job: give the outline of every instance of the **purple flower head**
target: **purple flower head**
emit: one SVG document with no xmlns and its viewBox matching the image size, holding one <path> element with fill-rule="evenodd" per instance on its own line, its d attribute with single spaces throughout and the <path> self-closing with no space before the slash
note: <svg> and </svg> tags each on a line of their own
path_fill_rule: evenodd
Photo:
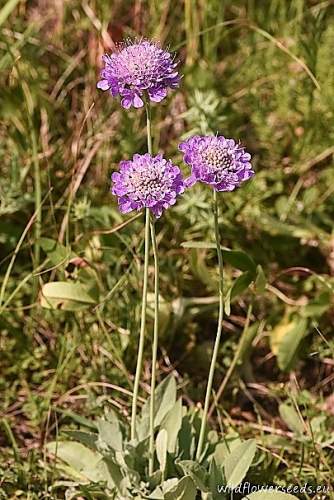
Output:
<svg viewBox="0 0 334 500">
<path fill-rule="evenodd" d="M 183 178 L 179 168 L 170 161 L 163 158 L 162 155 L 152 156 L 148 153 L 143 155 L 135 154 L 132 160 L 124 161 L 120 162 L 120 171 L 112 174 L 112 193 L 118 197 L 119 208 L 122 213 L 127 213 L 133 210 L 140 210 L 145 207 L 149 208 L 154 215 L 159 218 L 164 210 L 176 202 L 177 195 L 181 194 L 185 188 Z"/>
<path fill-rule="evenodd" d="M 201 136 L 195 135 L 185 141 L 179 145 L 179 149 L 184 153 L 184 162 L 191 166 L 191 176 L 185 182 L 187 186 L 193 185 L 196 181 L 200 181 L 209 184 L 217 191 L 232 191 L 244 181 L 255 175 L 250 162 L 252 156 L 242 147 L 232 139 L 228 139 L 222 136 Z"/>
<path fill-rule="evenodd" d="M 170 53 L 164 50 L 156 43 L 146 40 L 141 40 L 121 46 L 117 52 L 110 55 L 104 55 L 103 58 L 105 65 L 101 73 L 101 79 L 96 86 L 100 89 L 107 90 L 114 96 L 120 95 L 121 99 L 121 103 L 124 108 L 129 108 L 133 106 L 138 109 L 144 105 L 143 97 L 146 97 L 155 102 L 159 102 L 166 97 L 168 88 L 177 88 L 180 78 L 176 69 L 177 63 L 174 62 L 173 57 Z"/>
</svg>

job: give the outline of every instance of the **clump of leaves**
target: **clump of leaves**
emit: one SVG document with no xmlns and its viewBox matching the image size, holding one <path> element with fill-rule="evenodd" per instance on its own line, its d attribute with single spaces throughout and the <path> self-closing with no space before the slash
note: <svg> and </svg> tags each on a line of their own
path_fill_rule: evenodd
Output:
<svg viewBox="0 0 334 500">
<path fill-rule="evenodd" d="M 170 375 L 157 388 L 155 394 L 155 440 L 154 473 L 150 476 L 148 472 L 149 400 L 147 400 L 137 418 L 137 438 L 133 442 L 128 439 L 129 431 L 127 425 L 113 412 L 109 412 L 105 419 L 100 418 L 93 423 L 88 422 L 87 430 L 69 430 L 64 432 L 72 440 L 52 442 L 47 447 L 49 452 L 55 456 L 57 466 L 64 476 L 71 478 L 71 483 L 66 483 L 69 488 L 67 498 L 73 498 L 76 494 L 94 486 L 100 494 L 114 499 L 145 498 L 155 500 L 171 500 L 178 499 L 191 500 L 197 498 L 214 499 L 223 498 L 221 491 L 224 486 L 227 492 L 237 488 L 247 475 L 254 461 L 256 454 L 256 443 L 254 439 L 242 441 L 236 433 L 229 433 L 221 439 L 216 431 L 207 429 L 204 449 L 199 461 L 195 460 L 200 424 L 200 411 L 192 407 L 187 409 L 177 397 L 176 380 Z M 277 498 L 269 493 L 266 498 Z"/>
</svg>

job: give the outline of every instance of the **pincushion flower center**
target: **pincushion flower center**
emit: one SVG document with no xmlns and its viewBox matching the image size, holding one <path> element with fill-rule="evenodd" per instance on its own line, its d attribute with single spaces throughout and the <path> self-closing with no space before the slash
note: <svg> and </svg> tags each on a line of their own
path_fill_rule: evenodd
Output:
<svg viewBox="0 0 334 500">
<path fill-rule="evenodd" d="M 141 51 L 139 54 L 138 51 L 131 55 L 133 57 L 127 57 L 125 63 L 128 73 L 130 79 L 141 79 L 144 81 L 148 79 L 150 80 L 152 75 L 152 71 L 155 67 L 156 62 L 153 54 L 146 52 Z"/>
<path fill-rule="evenodd" d="M 233 158 L 231 154 L 224 148 L 211 147 L 202 152 L 202 157 L 206 165 L 210 167 L 215 171 L 225 170 L 230 169 L 233 165 Z"/>
<path fill-rule="evenodd" d="M 149 196 L 155 196 L 163 190 L 162 174 L 160 172 L 152 171 L 147 171 L 145 172 L 141 171 L 139 172 L 135 172 L 130 175 L 130 182 L 134 192 L 140 195 L 140 197 L 146 198 Z"/>
</svg>

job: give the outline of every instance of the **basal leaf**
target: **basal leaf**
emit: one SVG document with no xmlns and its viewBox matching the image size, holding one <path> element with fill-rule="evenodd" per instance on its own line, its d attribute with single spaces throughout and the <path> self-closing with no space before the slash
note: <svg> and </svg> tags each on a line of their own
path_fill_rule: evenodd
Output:
<svg viewBox="0 0 334 500">
<path fill-rule="evenodd" d="M 305 429 L 300 417 L 294 407 L 285 403 L 279 404 L 279 412 L 282 419 L 289 428 L 291 430 L 296 433 L 300 435 L 304 433 Z"/>
<path fill-rule="evenodd" d="M 172 453 L 175 451 L 177 440 L 178 434 L 181 428 L 182 422 L 182 401 L 180 398 L 175 404 L 172 409 L 168 412 L 161 423 L 161 427 L 167 431 L 168 439 L 168 443 L 167 447 L 169 452 Z"/>
<path fill-rule="evenodd" d="M 198 463 L 191 460 L 183 460 L 176 463 L 182 470 L 185 476 L 189 475 L 193 480 L 197 488 L 202 492 L 207 492 L 209 491 L 206 485 L 207 479 L 205 469 Z"/>
<path fill-rule="evenodd" d="M 68 437 L 73 439 L 73 440 L 77 441 L 86 446 L 94 450 L 96 450 L 96 444 L 98 437 L 99 436 L 95 433 L 87 432 L 76 430 L 65 430 L 67 431 L 63 431 Z"/>
<path fill-rule="evenodd" d="M 71 311 L 84 308 L 96 303 L 95 299 L 89 292 L 86 286 L 78 282 L 73 283 L 71 282 L 51 282 L 43 285 L 40 296 L 40 302 L 43 307 L 49 309 L 58 309 Z"/>
<path fill-rule="evenodd" d="M 246 475 L 255 455 L 256 449 L 256 443 L 254 439 L 250 439 L 240 444 L 228 455 L 224 461 L 223 465 L 228 487 L 233 488 L 237 487 Z"/>
<path fill-rule="evenodd" d="M 272 330 L 270 340 L 272 352 L 277 356 L 277 361 L 280 369 L 284 371 L 288 370 L 292 367 L 300 345 L 307 331 L 307 319 L 299 317 L 294 317 L 291 321 L 287 322 L 286 318 Z"/>
<path fill-rule="evenodd" d="M 167 451 L 168 437 L 167 432 L 165 429 L 161 429 L 158 434 L 156 440 L 156 452 L 158 460 L 160 467 L 161 470 L 164 471 L 166 467 Z"/>
<path fill-rule="evenodd" d="M 167 492 L 165 492 L 165 500 L 195 500 L 196 496 L 196 488 L 194 483 L 192 479 L 188 476 L 186 476 L 179 480 L 176 486 L 172 488 Z"/>
<path fill-rule="evenodd" d="M 78 442 L 66 441 L 61 441 L 57 442 L 52 442 L 47 445 L 48 451 L 52 453 L 60 460 L 64 462 L 73 469 L 75 478 L 80 474 L 83 481 L 95 481 L 93 482 L 111 480 L 105 470 L 105 464 L 103 464 L 103 457 L 97 452 L 95 452 Z"/>
<path fill-rule="evenodd" d="M 169 376 L 158 385 L 155 392 L 155 412 L 154 425 L 156 426 L 160 425 L 163 419 L 166 415 L 173 407 L 176 401 L 176 382 L 173 376 Z M 148 398 L 143 407 L 137 428 L 138 437 L 141 440 L 148 436 L 149 430 L 149 420 L 150 398 Z"/>
<path fill-rule="evenodd" d="M 122 451 L 123 447 L 123 438 L 122 434 L 117 417 L 114 414 L 114 418 L 109 421 L 102 419 L 97 419 L 97 425 L 99 436 L 99 440 L 104 443 L 109 447 L 116 451 Z"/>
<path fill-rule="evenodd" d="M 276 491 L 272 491 L 266 490 L 264 491 L 260 491 L 251 493 L 242 499 L 243 500 L 298 500 L 298 498 L 293 495 L 287 493 Z"/>
</svg>

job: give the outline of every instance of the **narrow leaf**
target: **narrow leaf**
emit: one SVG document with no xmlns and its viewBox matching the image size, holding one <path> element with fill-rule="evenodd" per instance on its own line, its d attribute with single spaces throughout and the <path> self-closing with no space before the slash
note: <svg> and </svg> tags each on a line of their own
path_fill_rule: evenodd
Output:
<svg viewBox="0 0 334 500">
<path fill-rule="evenodd" d="M 168 437 L 167 432 L 165 429 L 161 429 L 158 434 L 156 440 L 156 452 L 159 464 L 160 464 L 160 468 L 163 472 L 164 471 L 166 467 L 167 451 L 167 445 Z"/>
</svg>

